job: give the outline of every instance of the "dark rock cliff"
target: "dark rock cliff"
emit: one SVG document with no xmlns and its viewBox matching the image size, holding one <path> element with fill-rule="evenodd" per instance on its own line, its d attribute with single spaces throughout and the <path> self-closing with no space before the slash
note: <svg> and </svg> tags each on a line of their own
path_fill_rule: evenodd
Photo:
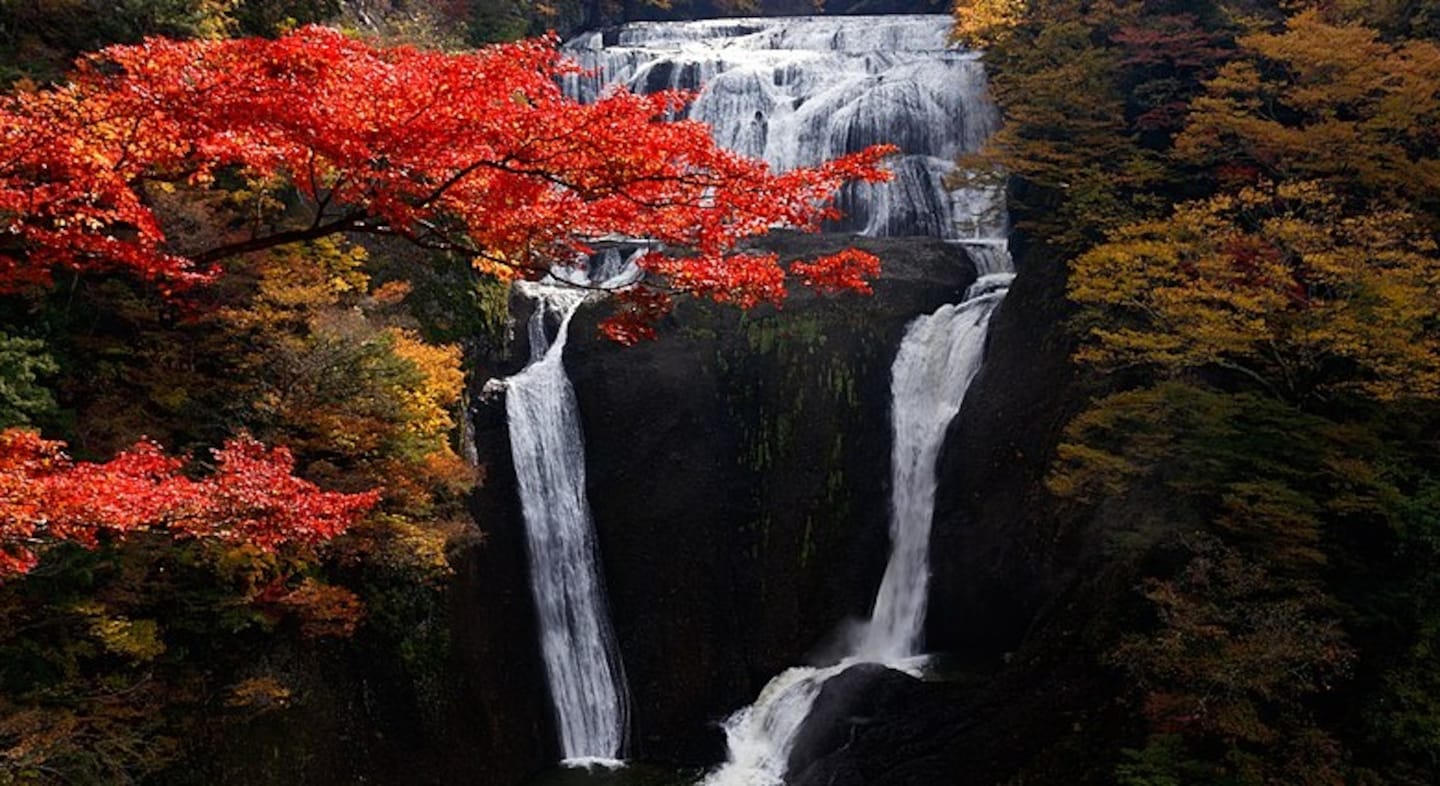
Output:
<svg viewBox="0 0 1440 786">
<path fill-rule="evenodd" d="M 565 360 L 578 400 L 586 435 L 588 486 L 617 633 L 633 698 L 633 754 L 655 760 L 708 764 L 724 755 L 718 721 L 750 700 L 770 677 L 831 637 L 845 619 L 865 617 L 884 566 L 887 544 L 889 456 L 889 366 L 908 320 L 960 298 L 975 274 L 959 248 L 928 239 L 869 241 L 846 237 L 781 234 L 764 244 L 787 258 L 829 253 L 856 242 L 881 256 L 885 268 L 873 297 L 826 297 L 799 291 L 781 308 L 748 312 L 690 302 L 660 327 L 658 339 L 627 349 L 599 338 L 595 324 L 606 312 L 604 302 L 585 306 L 574 321 Z M 520 527 L 504 439 L 478 434 L 491 479 L 484 493 L 486 530 Z M 486 546 L 494 560 L 524 561 L 518 528 Z M 479 407 L 481 423 L 504 415 L 499 397 Z"/>
<path fill-rule="evenodd" d="M 1042 486 L 1064 426 L 1076 407 L 1069 353 L 1073 343 L 1066 331 L 1065 266 L 1045 249 L 1029 246 L 1019 237 L 1013 246 L 1019 273 L 993 320 L 984 363 L 946 437 L 936 468 L 938 483 L 932 539 L 932 603 L 927 619 L 927 643 L 933 651 L 962 651 L 990 659 L 1015 649 L 1042 605 L 1062 587 L 1067 570 L 1054 546 L 1049 501 Z"/>
<path fill-rule="evenodd" d="M 1101 612 L 1127 596 L 1131 573 L 1104 560 L 1096 526 L 1070 532 L 1042 484 L 1065 424 L 1084 399 L 1067 360 L 1074 341 L 1066 332 L 1065 267 L 1053 254 L 1020 240 L 1014 244 L 1019 275 L 992 323 L 985 363 L 951 426 L 937 466 L 939 482 L 933 534 L 931 604 L 927 622 L 928 650 L 949 653 L 944 662 L 958 680 L 921 683 L 890 671 L 847 672 L 821 695 L 832 711 L 808 720 L 801 739 L 811 741 L 791 760 L 793 786 L 928 786 L 932 784 L 1070 784 L 1110 782 L 1104 747 L 1113 743 L 1115 725 L 1127 722 L 1103 697 L 1114 695 L 1113 675 L 1096 660 L 1106 633 Z"/>
</svg>

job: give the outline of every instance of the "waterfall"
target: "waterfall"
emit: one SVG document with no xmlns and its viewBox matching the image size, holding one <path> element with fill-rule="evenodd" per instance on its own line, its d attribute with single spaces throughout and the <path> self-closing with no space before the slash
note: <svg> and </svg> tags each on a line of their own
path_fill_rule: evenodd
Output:
<svg viewBox="0 0 1440 786">
<path fill-rule="evenodd" d="M 847 187 L 836 201 L 847 216 L 834 228 L 874 236 L 929 235 L 964 245 L 980 276 L 961 302 L 916 319 L 908 328 L 892 368 L 894 446 L 892 456 L 891 555 L 869 619 L 857 632 L 846 657 L 828 666 L 790 668 L 770 681 L 755 702 L 727 719 L 728 761 L 704 778 L 704 786 L 782 786 L 797 735 L 827 680 L 856 663 L 873 662 L 917 674 L 922 664 L 922 635 L 929 579 L 929 542 L 936 484 L 935 463 L 946 431 L 980 367 L 989 323 L 1012 278 L 1003 184 L 978 185 L 952 191 L 943 184 L 957 155 L 978 149 L 998 125 L 998 114 L 986 95 L 986 76 L 978 53 L 958 49 L 948 42 L 953 19 L 944 15 L 735 19 L 633 24 L 580 36 L 564 48 L 586 70 L 564 78 L 568 94 L 588 102 L 618 84 L 643 94 L 673 88 L 697 93 L 683 116 L 709 124 L 717 143 L 782 170 L 812 164 L 877 143 L 896 144 L 901 152 L 889 162 L 893 181 Z"/>
<path fill-rule="evenodd" d="M 942 182 L 958 153 L 976 150 L 998 125 L 998 113 L 986 97 L 985 71 L 976 53 L 952 47 L 947 39 L 954 20 L 941 14 L 864 17 L 813 17 L 707 20 L 688 22 L 632 23 L 615 30 L 586 34 L 566 44 L 565 51 L 586 69 L 586 74 L 565 77 L 566 92 L 582 100 L 592 100 L 612 85 L 624 85 L 637 92 L 677 89 L 699 92 L 685 116 L 711 125 L 716 142 L 737 152 L 761 158 L 780 170 L 809 165 L 877 143 L 897 144 L 902 152 L 889 165 L 895 176 L 891 183 L 855 185 L 843 191 L 837 203 L 848 217 L 835 228 L 875 236 L 927 235 L 956 240 L 1003 237 L 1005 216 L 994 209 L 1001 187 L 950 192 Z"/>
<path fill-rule="evenodd" d="M 879 663 L 916 675 L 924 660 L 919 657 L 929 578 L 928 552 L 936 486 L 935 464 L 947 427 L 959 409 L 968 388 L 980 368 L 990 320 L 1005 294 L 1013 276 L 1003 247 L 989 259 L 1003 270 L 979 277 L 960 303 L 942 306 L 935 313 L 917 318 L 908 327 L 892 367 L 892 423 L 895 438 L 892 451 L 891 555 L 869 620 L 857 631 L 848 656 L 828 667 L 792 667 L 770 681 L 753 704 L 735 713 L 724 723 L 729 752 L 727 762 L 704 779 L 703 786 L 782 786 L 796 737 L 826 681 L 857 663 Z"/>
<path fill-rule="evenodd" d="M 539 616 L 541 647 L 564 758 L 574 764 L 612 763 L 622 755 L 628 727 L 628 699 L 623 668 L 609 619 L 593 524 L 585 490 L 584 445 L 574 391 L 564 369 L 563 354 L 572 317 L 589 293 L 563 282 L 589 283 L 590 275 L 579 269 L 559 268 L 545 282 L 516 284 L 537 304 L 528 326 L 531 349 L 531 364 L 505 382 L 508 426 L 526 532 L 532 591 Z M 617 271 L 619 254 L 611 250 L 595 271 L 604 288 L 617 289 L 635 278 L 634 260 Z M 560 318 L 553 343 L 545 332 L 548 317 Z"/>
<path fill-rule="evenodd" d="M 1012 275 L 1006 272 L 983 276 L 969 289 L 964 300 L 917 319 L 908 328 L 892 368 L 892 423 L 894 438 L 892 453 L 891 554 L 871 614 L 855 653 L 864 661 L 895 663 L 919 654 L 929 581 L 929 543 L 937 480 L 934 467 L 950 421 L 958 413 L 968 387 L 980 369 L 990 319 L 1005 294 Z"/>
</svg>

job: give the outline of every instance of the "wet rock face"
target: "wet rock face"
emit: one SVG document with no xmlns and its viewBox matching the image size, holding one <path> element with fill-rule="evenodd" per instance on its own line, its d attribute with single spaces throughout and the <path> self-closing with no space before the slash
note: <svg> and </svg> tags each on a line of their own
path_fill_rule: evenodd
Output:
<svg viewBox="0 0 1440 786">
<path fill-rule="evenodd" d="M 859 783 L 864 776 L 861 763 L 846 755 L 857 738 L 883 719 L 912 714 L 931 695 L 922 682 L 912 677 L 878 664 L 871 663 L 853 666 L 825 683 L 796 739 L 788 764 L 788 778 L 797 783 L 813 781 L 824 783 L 833 779 Z"/>
<path fill-rule="evenodd" d="M 1018 275 L 993 322 L 985 362 L 950 429 L 937 464 L 938 485 L 932 547 L 932 610 L 926 625 L 931 650 L 970 652 L 991 658 L 1015 649 L 1041 607 L 1060 592 L 1075 570 L 1067 544 L 1056 544 L 1043 483 L 1063 429 L 1078 404 L 1069 357 L 1074 342 L 1063 325 L 1068 314 L 1063 263 L 1041 248 L 1017 244 Z"/>
<path fill-rule="evenodd" d="M 931 239 L 866 240 L 847 237 L 781 234 L 765 242 L 785 259 L 822 254 L 855 244 L 881 255 L 884 272 L 873 297 L 794 294 L 784 308 L 742 311 L 688 302 L 660 328 L 658 339 L 627 349 L 601 339 L 595 325 L 607 312 L 604 302 L 587 306 L 575 317 L 564 361 L 578 398 L 587 451 L 587 490 L 596 525 L 612 614 L 632 695 L 632 756 L 705 765 L 723 758 L 724 741 L 717 722 L 750 700 L 769 677 L 830 637 L 842 620 L 867 616 L 888 549 L 889 367 L 907 321 L 959 298 L 975 275 L 962 249 Z M 491 470 L 481 527 L 520 526 L 500 444 L 487 444 L 481 427 L 478 440 Z M 522 543 L 488 542 L 489 560 L 525 561 Z M 503 402 L 482 404 L 484 414 Z"/>
</svg>

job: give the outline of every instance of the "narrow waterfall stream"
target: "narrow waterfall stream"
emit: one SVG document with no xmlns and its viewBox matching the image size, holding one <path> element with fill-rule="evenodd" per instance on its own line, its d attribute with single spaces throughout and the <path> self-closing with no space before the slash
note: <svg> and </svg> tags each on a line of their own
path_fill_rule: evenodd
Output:
<svg viewBox="0 0 1440 786">
<path fill-rule="evenodd" d="M 531 364 L 506 382 L 507 421 L 526 530 L 532 589 L 540 620 L 541 647 L 565 761 L 575 765 L 616 764 L 623 753 L 628 726 L 628 698 L 623 669 L 609 617 L 592 518 L 586 495 L 584 445 L 574 391 L 562 363 L 571 319 L 590 292 L 549 280 L 516 285 L 537 304 L 528 324 Z M 632 264 L 616 272 L 617 253 L 611 251 L 594 276 L 605 287 L 618 288 L 637 273 Z M 558 278 L 590 280 L 586 273 L 565 269 L 552 274 Z M 558 315 L 559 324 L 553 343 L 546 332 L 547 320 Z"/>
<path fill-rule="evenodd" d="M 798 732 L 826 681 L 855 663 L 879 663 L 914 673 L 920 668 L 929 574 L 929 542 L 936 484 L 935 463 L 948 425 L 980 367 L 989 321 L 1012 279 L 1002 185 L 949 191 L 943 181 L 958 154 L 977 149 L 997 126 L 998 114 L 985 95 L 986 79 L 978 55 L 949 45 L 952 19 L 945 15 L 911 16 L 766 18 L 632 24 L 583 36 L 565 46 L 587 73 L 567 78 L 566 89 L 581 100 L 591 100 L 613 84 L 641 92 L 674 89 L 699 91 L 685 116 L 710 124 L 720 144 L 784 169 L 813 163 L 876 143 L 895 143 L 903 151 L 890 164 L 895 177 L 890 183 L 851 188 L 838 200 L 847 217 L 834 228 L 872 236 L 929 235 L 964 245 L 980 276 L 961 302 L 916 319 L 907 330 L 892 369 L 893 425 L 891 556 L 869 620 L 856 635 L 845 659 L 824 667 L 792 667 L 769 681 L 755 702 L 727 719 L 728 761 L 703 778 L 704 786 L 781 786 Z M 586 556 L 593 571 L 593 542 L 586 540 Z"/>
<path fill-rule="evenodd" d="M 928 551 L 936 485 L 935 464 L 949 422 L 958 412 L 966 391 L 980 369 L 990 319 L 1006 292 L 1013 275 L 1007 270 L 983 276 L 971 287 L 961 303 L 943 306 L 932 314 L 917 318 L 908 328 L 892 368 L 892 420 L 894 439 L 892 454 L 891 555 L 869 619 L 852 642 L 850 654 L 837 663 L 823 667 L 793 667 L 767 683 L 755 703 L 735 713 L 725 724 L 729 752 L 727 762 L 704 779 L 704 786 L 782 786 L 797 735 L 826 681 L 857 663 L 878 663 L 914 674 L 923 663 L 920 649 L 929 577 Z M 1008 269 L 1008 256 L 1000 260 Z"/>
<path fill-rule="evenodd" d="M 937 482 L 935 466 L 948 424 L 958 412 L 968 387 L 980 369 L 990 318 L 1003 298 L 1012 276 L 1006 272 L 984 276 L 971 287 L 962 303 L 945 306 L 912 322 L 903 340 L 892 369 L 892 477 L 891 554 L 867 625 L 854 654 L 862 660 L 895 664 L 920 653 L 929 579 L 929 542 Z"/>
</svg>

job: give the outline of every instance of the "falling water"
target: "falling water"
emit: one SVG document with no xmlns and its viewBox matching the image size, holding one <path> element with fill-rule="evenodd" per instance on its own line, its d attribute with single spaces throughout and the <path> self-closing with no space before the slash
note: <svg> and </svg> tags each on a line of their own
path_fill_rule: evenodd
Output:
<svg viewBox="0 0 1440 786">
<path fill-rule="evenodd" d="M 564 279 L 588 284 L 589 278 L 581 270 L 561 269 L 545 282 L 516 284 L 537 304 L 528 326 L 532 357 L 530 365 L 505 383 L 509 433 L 525 523 L 533 594 L 539 615 L 542 651 L 564 758 L 574 764 L 610 763 L 622 755 L 628 727 L 628 699 L 623 670 L 609 618 L 592 519 L 585 491 L 584 446 L 574 392 L 562 363 L 570 322 L 589 291 L 564 284 Z M 615 272 L 617 254 L 596 273 L 606 289 L 622 287 L 635 273 L 633 263 Z M 559 324 L 553 343 L 546 333 L 547 319 L 558 316 Z"/>
<path fill-rule="evenodd" d="M 895 439 L 892 454 L 891 554 L 870 618 L 857 634 L 849 656 L 827 667 L 797 667 L 786 670 L 770 681 L 753 704 L 737 712 L 724 723 L 729 751 L 727 762 L 705 779 L 704 786 L 782 786 L 797 734 L 826 681 L 857 663 L 879 663 L 913 674 L 921 667 L 920 649 L 929 577 L 928 551 L 936 485 L 935 464 L 949 422 L 958 412 L 966 391 L 980 368 L 990 319 L 1004 296 L 1013 275 L 1008 271 L 982 276 L 969 290 L 961 303 L 943 306 L 932 314 L 918 317 L 908 328 L 892 368 L 892 421 Z M 999 264 L 1009 267 L 1007 256 Z"/>
<path fill-rule="evenodd" d="M 862 17 L 809 17 L 628 24 L 616 30 L 588 34 L 566 44 L 566 52 L 589 71 L 566 79 L 568 93 L 589 101 L 616 84 L 644 93 L 667 89 L 699 91 L 686 116 L 709 124 L 718 143 L 737 152 L 761 158 L 780 170 L 813 164 L 878 143 L 896 144 L 902 152 L 889 162 L 895 179 L 886 184 L 853 186 L 842 193 L 837 204 L 848 216 L 837 228 L 875 236 L 927 235 L 956 240 L 1004 236 L 1004 216 L 992 212 L 1001 186 L 950 192 L 942 183 L 958 154 L 976 150 L 997 126 L 998 114 L 986 95 L 985 71 L 976 53 L 952 47 L 947 39 L 954 20 L 940 14 Z"/>
<path fill-rule="evenodd" d="M 915 673 L 919 667 L 929 576 L 928 547 L 936 484 L 935 461 L 945 433 L 981 363 L 989 321 L 1006 292 L 1013 271 L 1006 243 L 1008 224 L 1001 183 L 949 190 L 943 181 L 958 154 L 976 150 L 995 129 L 999 116 L 985 93 L 987 79 L 978 55 L 949 44 L 950 16 L 820 17 L 712 20 L 672 23 L 636 23 L 574 39 L 565 48 L 588 71 L 565 80 L 569 94 L 590 101 L 617 84 L 644 93 L 671 88 L 698 92 L 686 116 L 710 124 L 720 145 L 785 169 L 812 164 L 877 143 L 897 144 L 901 152 L 889 162 L 895 177 L 889 184 L 851 186 L 837 200 L 847 217 L 837 228 L 874 236 L 929 235 L 964 245 L 980 277 L 961 302 L 917 319 L 908 327 L 892 370 L 893 427 L 892 553 L 869 621 L 861 627 L 846 658 L 827 667 L 794 667 L 773 678 L 753 704 L 737 712 L 725 723 L 730 760 L 704 779 L 705 786 L 780 786 L 795 739 L 825 681 L 857 662 L 875 662 Z"/>
<path fill-rule="evenodd" d="M 980 278 L 959 304 L 947 305 L 914 321 L 907 330 L 892 368 L 892 423 L 895 438 L 892 451 L 891 554 L 871 614 L 855 653 L 862 660 L 894 664 L 919 654 L 929 579 L 929 542 L 937 483 L 935 465 L 948 425 L 959 410 L 968 387 L 980 369 L 991 316 L 1003 298 L 1013 275 L 997 272 Z"/>
</svg>

